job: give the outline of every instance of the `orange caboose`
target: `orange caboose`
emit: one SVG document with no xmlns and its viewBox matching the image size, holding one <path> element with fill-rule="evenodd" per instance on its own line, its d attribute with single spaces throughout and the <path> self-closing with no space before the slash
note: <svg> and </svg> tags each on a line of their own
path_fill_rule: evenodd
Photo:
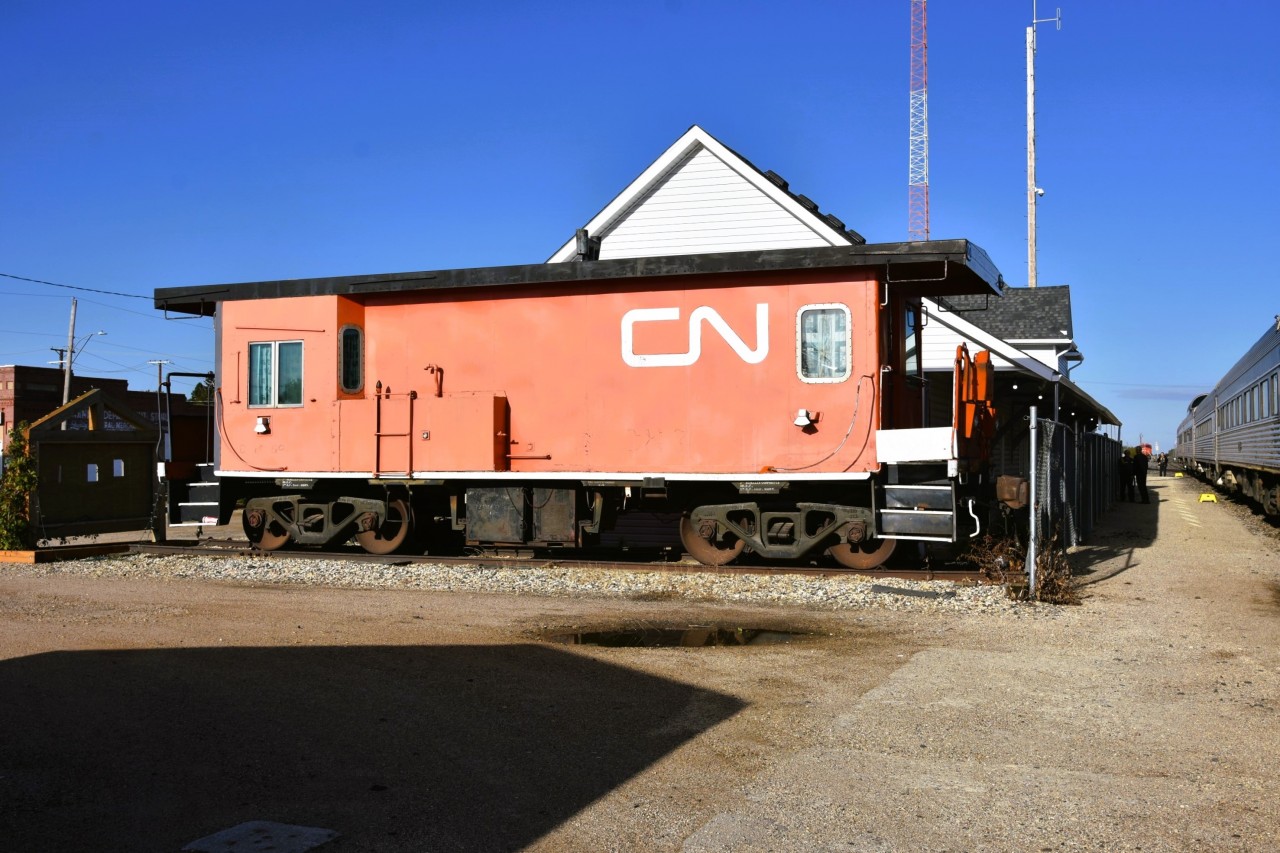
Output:
<svg viewBox="0 0 1280 853">
<path fill-rule="evenodd" d="M 866 568 L 885 560 L 899 538 L 952 542 L 964 534 L 982 478 L 975 461 L 985 458 L 962 418 L 982 400 L 959 399 L 949 423 L 925 424 L 929 391 L 920 367 L 920 297 L 998 291 L 999 276 L 980 249 L 964 240 L 566 263 L 157 290 L 157 308 L 216 316 L 219 504 L 224 522 L 236 501 L 244 501 L 245 533 L 262 548 L 339 542 L 353 537 L 374 554 L 406 547 L 578 547 L 592 543 L 632 512 L 670 513 L 685 549 L 704 563 L 722 564 L 748 550 L 770 559 L 795 559 L 826 550 L 845 566 Z"/>
</svg>

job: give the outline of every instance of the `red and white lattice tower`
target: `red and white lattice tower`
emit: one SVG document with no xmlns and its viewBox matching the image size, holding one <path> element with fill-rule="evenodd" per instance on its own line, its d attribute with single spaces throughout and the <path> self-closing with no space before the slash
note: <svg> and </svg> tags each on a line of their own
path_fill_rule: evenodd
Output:
<svg viewBox="0 0 1280 853">
<path fill-rule="evenodd" d="M 926 0 L 911 0 L 910 114 L 909 125 L 909 240 L 929 240 L 928 120 L 927 99 L 927 27 Z"/>
</svg>

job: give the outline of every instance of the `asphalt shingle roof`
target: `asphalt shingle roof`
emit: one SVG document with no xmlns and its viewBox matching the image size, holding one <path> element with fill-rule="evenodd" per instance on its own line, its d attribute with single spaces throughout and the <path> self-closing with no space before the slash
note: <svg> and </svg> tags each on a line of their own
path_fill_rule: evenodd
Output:
<svg viewBox="0 0 1280 853">
<path fill-rule="evenodd" d="M 1069 285 L 1029 288 L 1006 287 L 1003 296 L 950 296 L 937 299 L 940 309 L 952 312 L 982 329 L 1007 341 L 1055 339 L 1065 340 L 1074 339 Z"/>
</svg>

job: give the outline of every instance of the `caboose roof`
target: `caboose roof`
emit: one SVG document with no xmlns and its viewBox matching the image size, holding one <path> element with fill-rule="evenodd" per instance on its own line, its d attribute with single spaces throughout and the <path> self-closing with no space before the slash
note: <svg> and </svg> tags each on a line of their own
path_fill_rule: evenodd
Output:
<svg viewBox="0 0 1280 853">
<path fill-rule="evenodd" d="M 553 263 L 207 285 L 156 289 L 154 296 L 156 309 L 194 315 L 212 315 L 219 302 L 289 297 L 343 295 L 509 287 L 563 283 L 613 282 L 675 277 L 796 271 L 820 269 L 869 269 L 892 289 L 919 296 L 1000 293 L 1002 278 L 985 251 L 968 240 L 891 243 L 630 258 L 582 262 Z"/>
</svg>

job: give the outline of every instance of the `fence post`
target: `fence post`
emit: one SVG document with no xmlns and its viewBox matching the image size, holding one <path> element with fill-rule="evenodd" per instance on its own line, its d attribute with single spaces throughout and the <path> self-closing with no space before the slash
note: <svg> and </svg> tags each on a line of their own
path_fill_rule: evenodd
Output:
<svg viewBox="0 0 1280 853">
<path fill-rule="evenodd" d="M 1033 405 L 1030 408 L 1030 423 L 1029 434 L 1030 456 L 1029 513 L 1029 539 L 1027 559 L 1028 579 L 1029 584 L 1028 595 L 1033 597 L 1036 587 L 1037 529 L 1039 500 L 1037 471 L 1038 467 L 1037 444 L 1038 419 L 1037 406 Z"/>
</svg>

